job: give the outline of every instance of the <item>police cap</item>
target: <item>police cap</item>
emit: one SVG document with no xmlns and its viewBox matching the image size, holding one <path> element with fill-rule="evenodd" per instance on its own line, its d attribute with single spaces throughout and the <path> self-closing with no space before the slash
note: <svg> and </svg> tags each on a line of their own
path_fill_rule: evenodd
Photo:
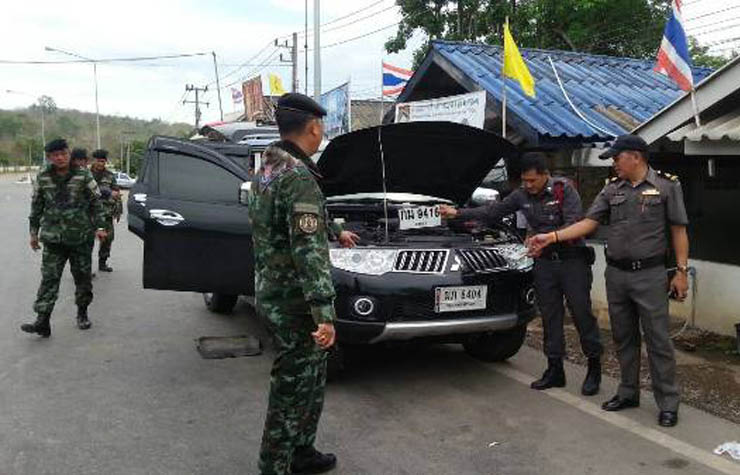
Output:
<svg viewBox="0 0 740 475">
<path fill-rule="evenodd" d="M 277 105 L 278 110 L 301 113 L 320 118 L 324 117 L 328 113 L 325 109 L 311 98 L 303 94 L 297 93 L 286 93 L 279 98 Z"/>
<path fill-rule="evenodd" d="M 68 149 L 69 148 L 68 144 L 66 140 L 61 138 L 57 138 L 52 140 L 46 144 L 45 149 L 45 153 L 51 153 L 59 151 Z"/>
<path fill-rule="evenodd" d="M 71 159 L 86 159 L 88 158 L 87 151 L 85 148 L 74 148 L 71 153 Z"/>
<path fill-rule="evenodd" d="M 636 135 L 626 134 L 618 137 L 614 142 L 610 144 L 610 148 L 600 155 L 599 156 L 600 159 L 608 159 L 616 156 L 623 151 L 638 151 L 646 153 L 649 148 L 644 139 Z"/>
<path fill-rule="evenodd" d="M 104 149 L 97 149 L 92 153 L 92 157 L 96 159 L 103 159 L 107 160 L 108 158 L 108 151 Z"/>
</svg>

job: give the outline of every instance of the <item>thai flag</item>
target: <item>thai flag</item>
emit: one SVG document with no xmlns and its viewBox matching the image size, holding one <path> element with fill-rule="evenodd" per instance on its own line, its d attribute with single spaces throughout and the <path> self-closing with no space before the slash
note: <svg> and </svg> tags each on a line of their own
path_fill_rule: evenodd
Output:
<svg viewBox="0 0 740 475">
<path fill-rule="evenodd" d="M 408 70 L 387 64 L 383 62 L 382 65 L 383 73 L 382 92 L 383 96 L 395 96 L 402 92 L 408 81 L 413 74 L 413 71 Z"/>
<path fill-rule="evenodd" d="M 658 55 L 655 71 L 670 77 L 675 81 L 682 90 L 687 91 L 693 89 L 692 63 L 688 48 L 688 44 L 681 13 L 682 0 L 673 0 L 672 5 L 672 13 L 665 28 L 664 34 Z"/>
</svg>

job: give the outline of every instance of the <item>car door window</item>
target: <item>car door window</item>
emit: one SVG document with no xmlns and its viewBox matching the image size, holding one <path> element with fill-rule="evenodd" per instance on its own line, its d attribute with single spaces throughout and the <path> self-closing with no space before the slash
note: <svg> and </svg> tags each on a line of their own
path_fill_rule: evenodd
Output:
<svg viewBox="0 0 740 475">
<path fill-rule="evenodd" d="M 231 204 L 238 204 L 238 194 L 241 182 L 240 178 L 223 168 L 208 161 L 185 155 L 163 152 L 159 153 L 159 190 L 161 195 L 168 198 L 188 201 L 211 202 Z"/>
</svg>

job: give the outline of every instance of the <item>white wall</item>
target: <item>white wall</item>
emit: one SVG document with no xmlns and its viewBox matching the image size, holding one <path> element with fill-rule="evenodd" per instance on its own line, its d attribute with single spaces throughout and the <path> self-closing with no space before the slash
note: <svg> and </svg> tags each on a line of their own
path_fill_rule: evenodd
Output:
<svg viewBox="0 0 740 475">
<path fill-rule="evenodd" d="M 696 304 L 694 325 L 699 328 L 726 335 L 736 336 L 736 331 L 734 325 L 740 322 L 740 266 L 734 266 L 705 261 L 689 259 L 689 267 L 696 267 Z M 606 265 L 602 245 L 593 243 L 588 243 L 596 248 L 596 262 L 593 267 L 594 279 L 591 293 L 594 310 L 603 326 L 608 324 L 608 316 L 604 274 Z M 692 304 L 692 289 L 684 303 L 671 302 L 670 312 L 672 316 L 683 318 L 691 318 Z M 694 281 L 690 277 L 690 285 L 694 286 Z"/>
</svg>

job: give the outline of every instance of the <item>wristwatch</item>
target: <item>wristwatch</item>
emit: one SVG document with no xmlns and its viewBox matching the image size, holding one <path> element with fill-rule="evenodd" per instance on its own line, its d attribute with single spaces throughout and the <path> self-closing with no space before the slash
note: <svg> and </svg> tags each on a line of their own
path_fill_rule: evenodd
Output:
<svg viewBox="0 0 740 475">
<path fill-rule="evenodd" d="M 687 265 L 677 265 L 676 268 L 678 272 L 681 272 L 685 274 L 688 274 L 689 269 Z"/>
</svg>

